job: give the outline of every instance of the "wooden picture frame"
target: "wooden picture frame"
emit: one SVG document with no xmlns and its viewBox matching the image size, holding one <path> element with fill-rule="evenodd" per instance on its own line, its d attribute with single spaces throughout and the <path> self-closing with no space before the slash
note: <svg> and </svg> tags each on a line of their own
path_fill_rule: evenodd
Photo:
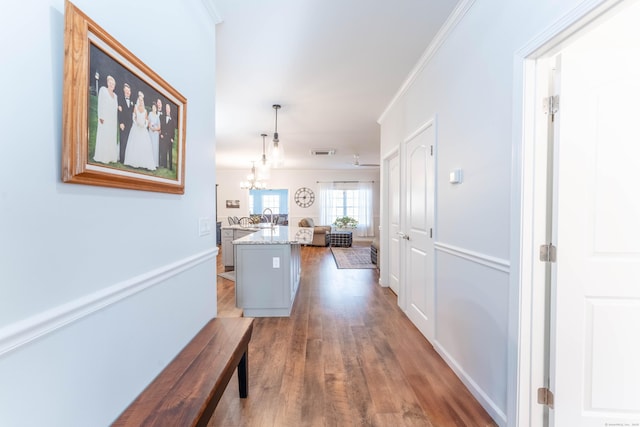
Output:
<svg viewBox="0 0 640 427">
<path fill-rule="evenodd" d="M 186 122 L 187 99 L 70 2 L 65 3 L 63 118 L 62 134 L 62 182 L 180 194 L 184 194 Z M 125 102 L 126 86 L 130 93 L 129 103 Z"/>
</svg>

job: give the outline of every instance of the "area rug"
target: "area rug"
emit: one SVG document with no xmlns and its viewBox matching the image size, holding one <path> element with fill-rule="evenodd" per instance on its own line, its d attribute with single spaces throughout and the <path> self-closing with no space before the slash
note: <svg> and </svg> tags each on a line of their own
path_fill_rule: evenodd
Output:
<svg viewBox="0 0 640 427">
<path fill-rule="evenodd" d="M 371 259 L 370 248 L 366 247 L 360 247 L 342 248 L 332 247 L 331 250 L 333 254 L 336 264 L 339 269 L 372 269 L 376 268 L 376 265 L 371 263 Z"/>
<path fill-rule="evenodd" d="M 227 272 L 219 273 L 218 276 L 233 281 L 235 281 L 235 271 L 229 271 Z"/>
</svg>

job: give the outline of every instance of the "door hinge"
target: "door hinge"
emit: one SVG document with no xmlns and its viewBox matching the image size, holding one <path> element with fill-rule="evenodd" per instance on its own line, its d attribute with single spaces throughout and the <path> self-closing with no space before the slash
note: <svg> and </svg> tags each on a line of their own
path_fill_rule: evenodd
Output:
<svg viewBox="0 0 640 427">
<path fill-rule="evenodd" d="M 556 262 L 556 248 L 553 244 L 549 243 L 550 244 L 545 244 L 540 246 L 540 261 L 544 262 L 548 262 L 552 263 Z"/>
<path fill-rule="evenodd" d="M 547 406 L 552 409 L 554 408 L 554 396 L 552 392 L 547 388 L 546 387 L 544 388 L 538 388 L 538 403 Z"/>
<path fill-rule="evenodd" d="M 430 228 L 430 238 L 433 238 L 433 230 L 434 229 Z"/>
<path fill-rule="evenodd" d="M 430 148 L 430 155 L 433 156 L 433 145 L 431 145 Z"/>
<path fill-rule="evenodd" d="M 559 95 L 553 95 L 555 96 L 551 96 L 543 98 L 543 108 L 544 114 L 551 114 L 552 118 L 559 110 Z"/>
</svg>

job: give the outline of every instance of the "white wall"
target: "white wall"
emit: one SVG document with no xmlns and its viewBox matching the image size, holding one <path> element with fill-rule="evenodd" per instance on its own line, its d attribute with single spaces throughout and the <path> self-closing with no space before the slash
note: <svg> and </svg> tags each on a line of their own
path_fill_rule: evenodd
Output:
<svg viewBox="0 0 640 427">
<path fill-rule="evenodd" d="M 318 181 L 334 181 L 347 180 L 374 181 L 373 190 L 374 232 L 378 235 L 380 204 L 380 184 L 379 169 L 361 169 L 353 170 L 298 170 L 276 169 L 271 170 L 270 178 L 267 182 L 269 188 L 289 190 L 289 211 L 290 224 L 296 225 L 302 217 L 311 217 L 318 223 L 320 216 L 320 206 L 318 200 Z M 240 182 L 245 180 L 249 170 L 217 169 L 218 195 L 218 220 L 227 225 L 227 216 L 235 216 L 240 217 L 248 215 L 248 199 L 249 191 L 240 189 Z M 316 201 L 309 208 L 304 208 L 297 205 L 293 198 L 296 190 L 301 187 L 310 188 L 316 194 Z M 225 200 L 240 200 L 240 209 L 227 209 Z"/>
<path fill-rule="evenodd" d="M 61 151 L 64 0 L 27 0 L 13 3 L 10 11 L 0 16 L 3 143 L 4 160 L 0 173 L 0 426 L 40 425 L 57 426 L 108 425 L 208 319 L 216 315 L 215 234 L 198 237 L 198 218 L 214 218 L 215 167 L 214 162 L 215 33 L 212 20 L 199 0 L 180 2 L 134 2 L 123 0 L 77 0 L 75 4 L 187 98 L 186 189 L 184 196 L 61 183 Z"/>
<path fill-rule="evenodd" d="M 581 2 L 577 0 L 552 0 L 528 1 L 495 0 L 475 2 L 417 74 L 406 90 L 381 118 L 381 154 L 390 153 L 427 120 L 437 118 L 435 259 L 436 311 L 436 330 L 434 346 L 457 373 L 498 423 L 504 425 L 514 421 L 515 393 L 507 393 L 508 387 L 514 387 L 516 369 L 507 370 L 507 365 L 516 367 L 517 341 L 509 339 L 509 329 L 518 325 L 509 324 L 510 301 L 516 289 L 509 289 L 510 277 L 517 266 L 510 265 L 511 252 L 518 249 L 510 247 L 510 200 L 512 193 L 512 146 L 521 142 L 512 138 L 514 92 L 523 90 L 513 85 L 521 79 L 515 75 L 514 58 L 518 50 Z M 453 185 L 448 182 L 449 171 L 463 169 L 463 185 Z"/>
</svg>

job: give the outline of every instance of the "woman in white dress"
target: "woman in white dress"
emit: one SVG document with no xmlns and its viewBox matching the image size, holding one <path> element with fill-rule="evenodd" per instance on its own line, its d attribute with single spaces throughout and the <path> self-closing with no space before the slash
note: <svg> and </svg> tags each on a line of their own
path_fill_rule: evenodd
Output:
<svg viewBox="0 0 640 427">
<path fill-rule="evenodd" d="M 138 167 L 152 170 L 156 169 L 152 148 L 151 138 L 148 131 L 148 121 L 147 112 L 144 103 L 144 94 L 138 91 L 138 98 L 133 113 L 133 121 L 131 131 L 130 131 L 125 152 L 124 164 L 134 167 Z"/>
<path fill-rule="evenodd" d="M 115 79 L 110 75 L 106 77 L 107 86 L 100 88 L 98 93 L 97 110 L 98 121 L 97 126 L 95 150 L 93 158 L 96 162 L 106 163 L 117 162 L 119 153 L 117 144 L 118 126 L 117 116 L 118 108 L 117 96 L 114 92 L 116 84 Z"/>
<path fill-rule="evenodd" d="M 149 124 L 149 133 L 151 138 L 152 148 L 156 168 L 159 164 L 159 138 L 161 127 L 160 121 L 160 117 L 158 114 L 156 104 L 152 102 L 152 109 L 148 116 Z"/>
</svg>

